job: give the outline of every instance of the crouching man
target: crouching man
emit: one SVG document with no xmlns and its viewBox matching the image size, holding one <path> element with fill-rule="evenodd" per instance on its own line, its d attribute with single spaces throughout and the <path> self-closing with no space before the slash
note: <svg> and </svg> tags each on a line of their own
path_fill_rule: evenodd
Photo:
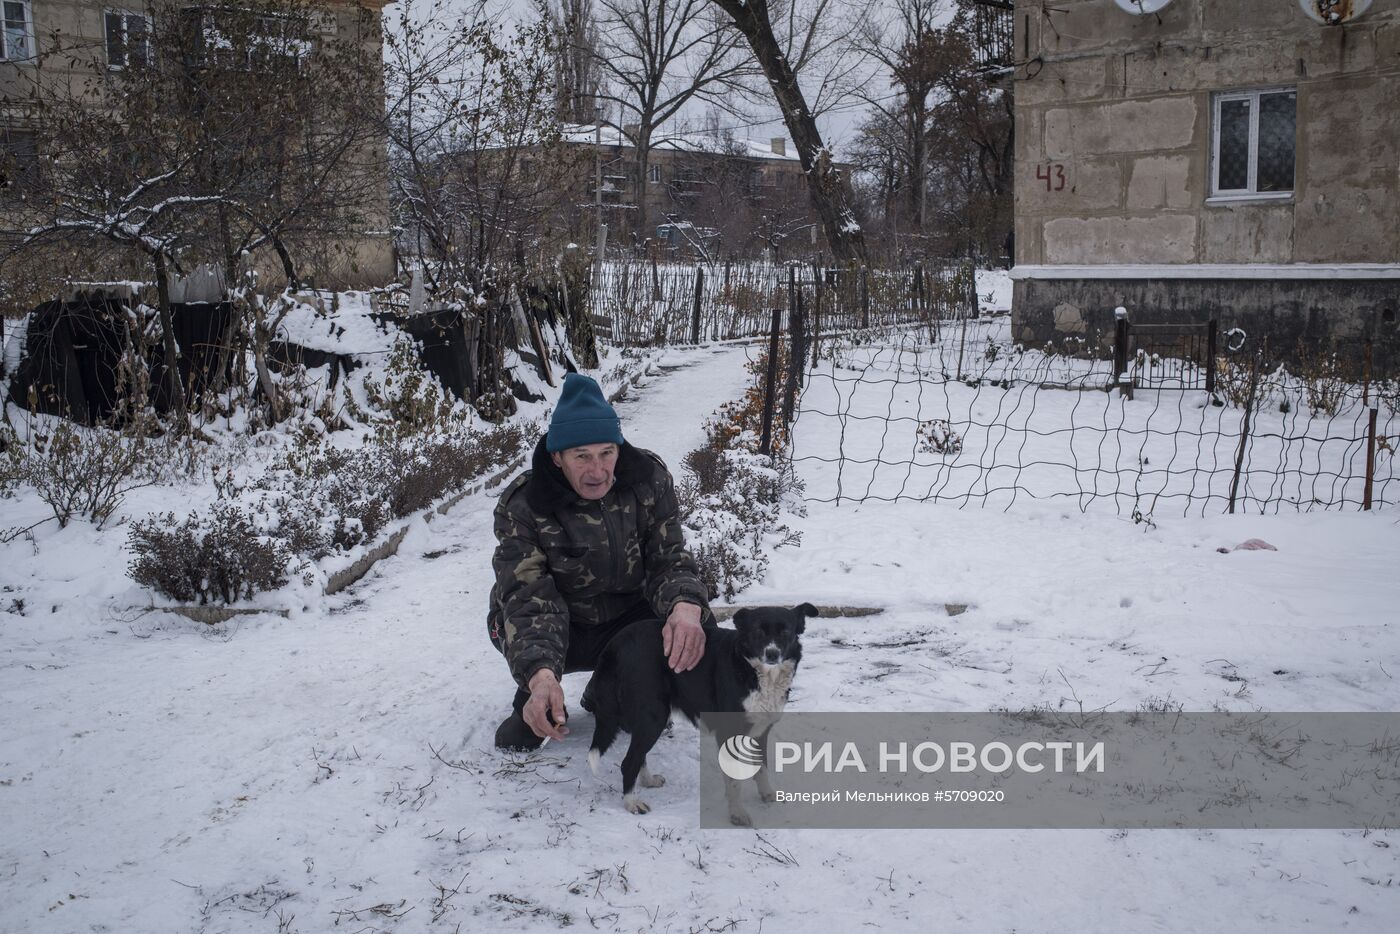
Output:
<svg viewBox="0 0 1400 934">
<path fill-rule="evenodd" d="M 612 636 L 634 621 L 649 620 L 663 629 L 663 650 L 673 671 L 690 670 L 703 655 L 707 627 L 714 626 L 705 588 L 684 542 L 672 477 L 659 457 L 625 442 L 617 414 L 592 378 L 569 373 L 546 435 L 535 449 L 531 467 L 504 490 L 495 511 L 494 582 L 488 620 L 490 640 L 504 655 L 517 686 L 510 716 L 498 727 L 494 742 L 503 749 L 532 750 L 548 738 L 560 741 L 567 733 L 565 696 L 560 682 L 564 672 L 592 671 L 601 652 Z"/>
</svg>

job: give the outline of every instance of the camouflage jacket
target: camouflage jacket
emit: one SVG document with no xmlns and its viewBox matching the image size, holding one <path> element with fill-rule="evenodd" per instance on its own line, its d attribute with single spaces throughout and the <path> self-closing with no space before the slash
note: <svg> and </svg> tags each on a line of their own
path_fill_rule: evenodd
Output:
<svg viewBox="0 0 1400 934">
<path fill-rule="evenodd" d="M 492 560 L 496 579 L 491 595 L 488 622 L 491 641 L 506 657 L 513 675 L 522 688 L 536 671 L 546 666 L 563 675 L 570 626 L 591 626 L 610 621 L 644 599 L 663 621 L 677 602 L 695 603 L 708 613 L 707 591 L 684 544 L 673 480 L 660 457 L 624 443 L 618 455 L 614 486 L 602 500 L 586 501 L 574 492 L 545 449 L 543 438 L 534 452 L 532 466 L 505 489 L 493 514 L 497 546 Z"/>
</svg>

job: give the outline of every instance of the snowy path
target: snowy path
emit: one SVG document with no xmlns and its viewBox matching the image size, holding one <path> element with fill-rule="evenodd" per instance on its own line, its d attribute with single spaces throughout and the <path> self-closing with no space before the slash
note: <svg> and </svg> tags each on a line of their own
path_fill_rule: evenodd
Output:
<svg viewBox="0 0 1400 934">
<path fill-rule="evenodd" d="M 390 906 L 403 901 L 405 931 L 426 928 L 437 881 L 452 886 L 475 865 L 474 850 L 496 850 L 508 861 L 519 780 L 495 781 L 490 773 L 511 761 L 490 749 L 490 733 L 507 707 L 512 687 L 504 665 L 484 637 L 493 498 L 466 501 L 430 527 L 416 526 L 397 556 L 333 602 L 328 614 L 235 623 L 211 629 L 163 615 L 122 622 L 88 612 L 4 616 L 0 636 L 0 702 L 6 726 L 0 744 L 0 793 L 5 829 L 0 838 L 0 931 L 43 930 L 184 931 L 277 930 L 278 916 L 297 916 L 289 930 L 325 931 L 339 918 L 352 930 L 392 928 Z M 699 440 L 702 419 L 743 387 L 744 348 L 671 353 L 621 408 L 626 434 L 674 463 Z M 510 904 L 461 894 L 457 900 L 480 910 L 514 912 Z M 437 763 L 430 748 L 473 763 L 470 774 Z M 447 931 L 463 920 L 461 907 L 441 921 Z"/>
<path fill-rule="evenodd" d="M 212 628 L 152 616 L 126 623 L 85 613 L 0 615 L 0 931 L 165 932 L 611 930 L 778 932 L 787 930 L 1164 931 L 1390 930 L 1400 899 L 1400 837 L 1393 833 L 1156 831 L 783 833 L 696 830 L 695 733 L 681 725 L 657 747 L 652 763 L 670 782 L 647 795 L 653 814 L 636 818 L 620 808 L 614 751 L 599 782 L 584 762 L 591 721 L 574 703 L 574 736 L 532 757 L 497 754 L 490 742 L 512 686 L 484 631 L 493 499 L 478 497 L 408 536 L 397 557 L 332 602 L 329 613 Z M 1400 709 L 1396 516 L 1322 515 L 1165 522 L 1150 534 L 1129 522 L 1053 509 L 1002 513 L 912 505 L 814 510 L 802 520 L 803 547 L 776 552 L 769 580 L 743 602 L 868 602 L 890 608 L 882 617 L 813 623 L 794 699 L 797 709 L 931 710 L 1070 704 L 1068 682 L 1087 705 L 1132 709 L 1157 696 L 1207 708 Z M 745 348 L 675 352 L 621 409 L 626 434 L 673 465 L 699 441 L 701 420 L 743 387 Z M 1281 551 L 1216 555 L 1213 547 L 1260 535 Z M 960 618 L 942 614 L 945 601 L 974 605 Z M 571 675 L 564 688 L 574 702 L 587 676 Z"/>
</svg>

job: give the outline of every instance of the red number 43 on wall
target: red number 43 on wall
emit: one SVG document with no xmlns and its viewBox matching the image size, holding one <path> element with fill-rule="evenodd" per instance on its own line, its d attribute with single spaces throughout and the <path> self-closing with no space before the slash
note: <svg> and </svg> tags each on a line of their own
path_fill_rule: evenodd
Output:
<svg viewBox="0 0 1400 934">
<path fill-rule="evenodd" d="M 1066 181 L 1063 163 L 1046 163 L 1036 165 L 1036 179 L 1045 182 L 1046 191 L 1062 191 L 1065 187 Z"/>
</svg>

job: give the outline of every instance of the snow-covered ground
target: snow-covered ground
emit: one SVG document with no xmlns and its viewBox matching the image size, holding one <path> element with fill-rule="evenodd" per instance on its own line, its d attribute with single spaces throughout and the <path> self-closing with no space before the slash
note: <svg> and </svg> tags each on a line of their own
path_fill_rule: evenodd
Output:
<svg viewBox="0 0 1400 934">
<path fill-rule="evenodd" d="M 585 765 L 592 719 L 575 704 L 587 675 L 566 677 L 574 735 L 531 756 L 499 754 L 490 741 L 513 687 L 485 632 L 493 499 L 470 497 L 432 525 L 416 524 L 396 556 L 318 611 L 293 618 L 252 617 L 211 628 L 162 614 L 120 618 L 99 582 L 122 568 L 44 537 L 23 570 L 0 566 L 0 585 L 30 588 L 22 614 L 0 589 L 0 930 L 29 932 L 531 931 L 563 928 L 640 931 L 931 930 L 1020 931 L 1391 931 L 1400 905 L 1400 835 L 1390 832 L 1032 831 L 883 832 L 698 830 L 696 733 L 680 724 L 652 755 L 669 784 L 646 795 L 653 812 L 638 818 L 621 809 L 613 753 L 599 782 Z M 741 601 L 867 604 L 886 608 L 876 617 L 811 621 L 793 709 L 918 711 L 1077 706 L 1130 710 L 1164 702 L 1195 710 L 1400 710 L 1400 526 L 1394 511 L 1157 520 L 1154 528 L 1064 504 L 1020 503 L 1011 512 L 909 503 L 812 507 L 788 523 L 803 533 L 802 547 L 777 550 L 768 579 Z M 703 417 L 741 391 L 747 347 L 673 351 L 621 408 L 626 435 L 674 464 L 700 441 Z M 1216 552 L 1254 536 L 1279 550 Z M 945 603 L 970 606 L 950 618 Z"/>
</svg>

